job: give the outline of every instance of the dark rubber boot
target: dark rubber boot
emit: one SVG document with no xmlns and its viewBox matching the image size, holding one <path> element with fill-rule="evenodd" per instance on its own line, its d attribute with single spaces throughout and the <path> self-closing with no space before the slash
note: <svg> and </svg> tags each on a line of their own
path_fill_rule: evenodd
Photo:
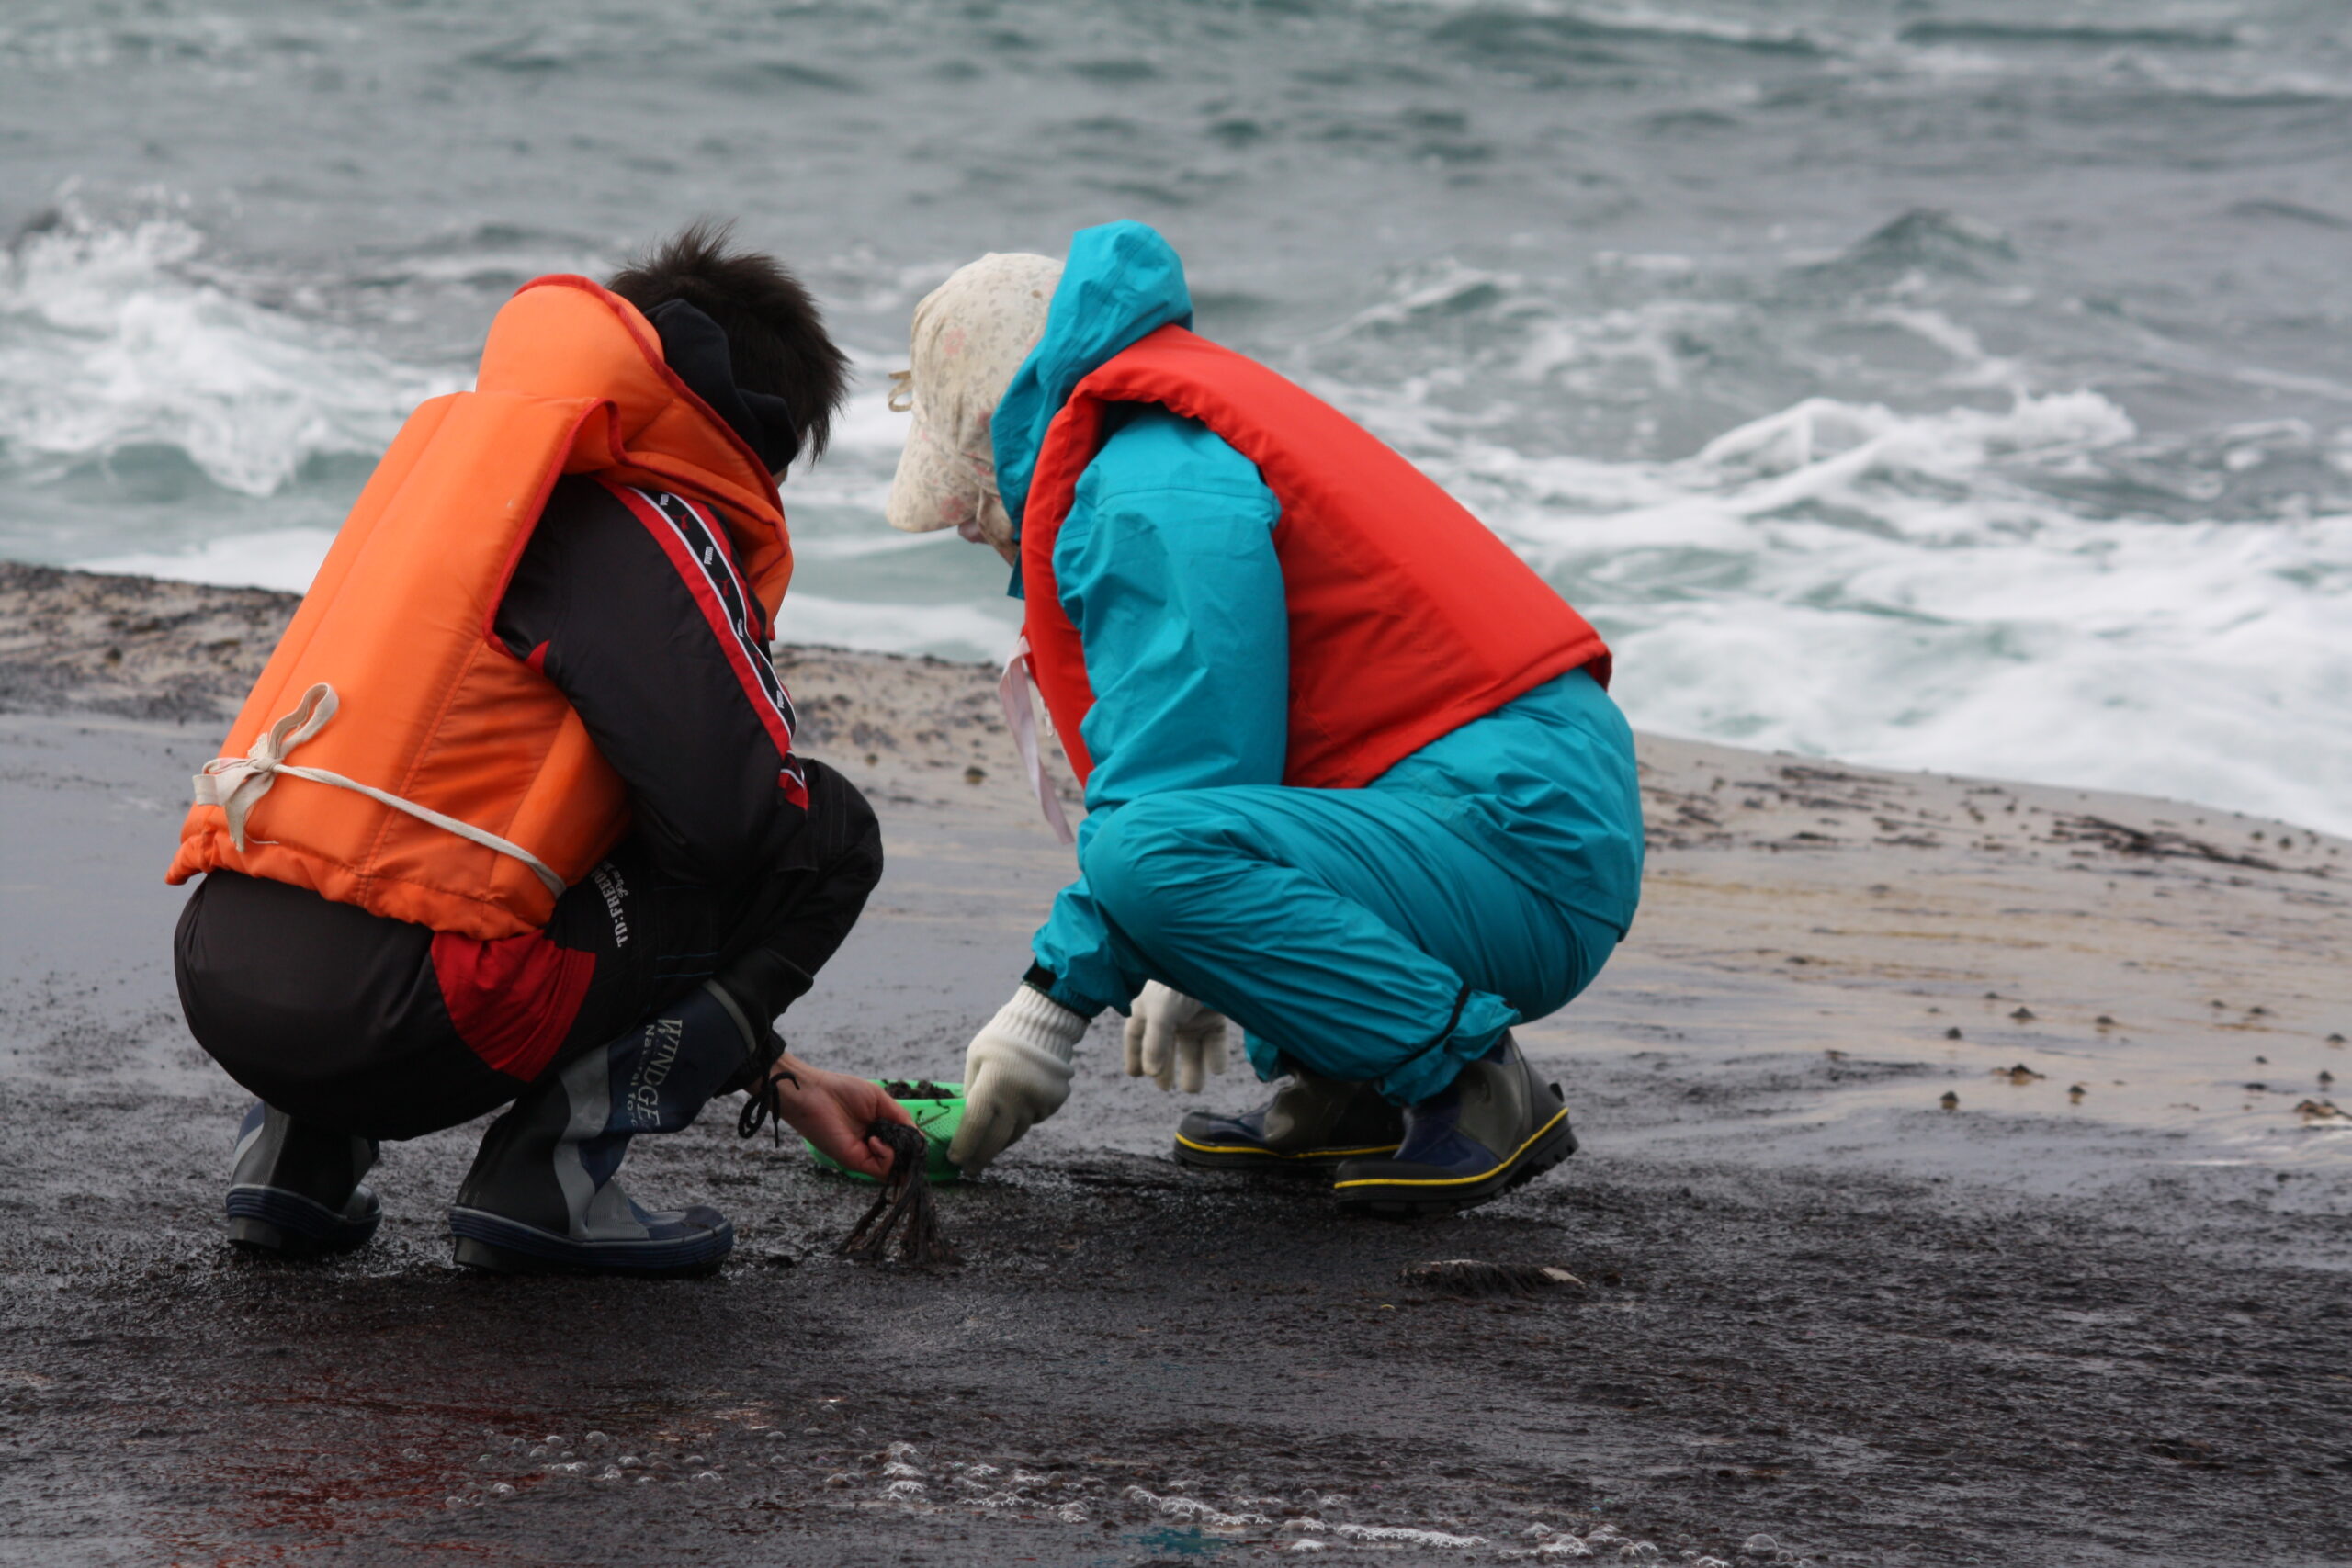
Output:
<svg viewBox="0 0 2352 1568">
<path fill-rule="evenodd" d="M 242 1121 L 225 1205 L 229 1240 L 249 1249 L 294 1257 L 347 1250 L 365 1245 L 377 1231 L 381 1213 L 378 1198 L 360 1179 L 379 1157 L 377 1142 L 299 1123 L 281 1111 L 256 1101 Z"/>
<path fill-rule="evenodd" d="M 1179 1162 L 1199 1168 L 1261 1171 L 1320 1171 L 1350 1157 L 1392 1154 L 1404 1135 L 1403 1111 L 1385 1100 L 1373 1086 L 1313 1077 L 1299 1072 L 1283 1083 L 1265 1104 L 1231 1117 L 1195 1111 L 1182 1118 L 1175 1136 L 1174 1156 Z"/>
<path fill-rule="evenodd" d="M 1466 1065 L 1447 1089 L 1405 1111 L 1405 1140 L 1393 1155 L 1349 1159 L 1336 1171 L 1334 1190 L 1343 1209 L 1395 1217 L 1458 1211 L 1487 1202 L 1567 1158 L 1577 1148 L 1559 1087 L 1542 1083 L 1508 1032 L 1489 1055 Z"/>
<path fill-rule="evenodd" d="M 743 1076 L 753 1046 L 750 1025 L 728 994 L 708 982 L 673 1006 L 608 1045 L 592 1050 L 527 1090 L 491 1128 L 448 1214 L 458 1264 L 501 1272 L 596 1271 L 670 1274 L 708 1271 L 732 1250 L 732 1224 L 716 1209 L 697 1203 L 677 1211 L 648 1211 L 632 1201 L 615 1179 L 634 1134 L 676 1132 L 691 1124 L 708 1100 Z"/>
</svg>

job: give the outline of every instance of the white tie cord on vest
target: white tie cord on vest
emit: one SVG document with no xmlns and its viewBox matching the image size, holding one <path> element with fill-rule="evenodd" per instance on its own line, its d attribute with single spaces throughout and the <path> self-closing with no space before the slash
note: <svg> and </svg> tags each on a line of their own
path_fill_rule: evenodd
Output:
<svg viewBox="0 0 2352 1568">
<path fill-rule="evenodd" d="M 310 686 L 297 707 L 255 739 L 246 756 L 213 758 L 193 780 L 196 804 L 217 806 L 224 810 L 234 845 L 241 853 L 246 850 L 246 819 L 253 807 L 283 774 L 355 792 L 528 865 L 552 896 L 560 897 L 566 889 L 561 878 L 528 851 L 502 837 L 384 791 L 324 770 L 298 766 L 284 760 L 293 750 L 317 735 L 336 713 L 339 700 L 331 685 L 322 682 Z"/>
<path fill-rule="evenodd" d="M 1046 772 L 1038 739 L 1039 721 L 1031 697 L 1028 640 L 1024 635 L 1019 639 L 1006 663 L 1000 683 L 1000 700 L 1029 782 L 1045 818 L 1062 843 L 1074 843 L 1074 835 L 1068 822 L 1059 795 Z"/>
</svg>

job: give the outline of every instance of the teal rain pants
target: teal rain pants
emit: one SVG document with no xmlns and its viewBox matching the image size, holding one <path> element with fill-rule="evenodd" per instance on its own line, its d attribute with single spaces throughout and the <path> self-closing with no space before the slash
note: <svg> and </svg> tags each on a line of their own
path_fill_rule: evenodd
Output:
<svg viewBox="0 0 2352 1568">
<path fill-rule="evenodd" d="M 1082 850 L 1083 882 L 1067 893 L 1092 905 L 1109 935 L 1108 956 L 1130 996 L 1154 977 L 1216 1008 L 1246 1031 L 1245 1048 L 1261 1078 L 1272 1079 L 1297 1066 L 1324 1077 L 1374 1083 L 1389 1100 L 1408 1105 L 1443 1089 L 1463 1064 L 1487 1052 L 1510 1025 L 1556 1011 L 1593 980 L 1619 940 L 1615 927 L 1544 898 L 1402 792 L 1238 786 L 1169 792 L 1125 804 L 1105 821 Z"/>
</svg>

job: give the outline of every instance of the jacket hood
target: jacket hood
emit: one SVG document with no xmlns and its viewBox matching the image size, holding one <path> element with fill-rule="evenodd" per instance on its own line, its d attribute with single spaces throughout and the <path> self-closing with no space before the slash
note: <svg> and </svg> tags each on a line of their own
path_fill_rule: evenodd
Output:
<svg viewBox="0 0 2352 1568">
<path fill-rule="evenodd" d="M 1180 257 L 1159 231 L 1139 221 L 1121 221 L 1080 231 L 1074 237 L 1050 306 L 1044 337 L 1017 371 L 997 408 L 993 426 L 997 486 L 1017 536 L 1036 462 L 1048 427 L 1082 378 L 1153 331 L 1170 323 L 1190 327 L 1193 309 Z"/>
<path fill-rule="evenodd" d="M 663 359 L 691 391 L 700 398 L 779 479 L 800 449 L 800 436 L 785 399 L 738 386 L 733 376 L 730 351 L 724 331 L 713 319 L 684 299 L 673 299 L 657 305 L 644 315 L 659 334 Z"/>
</svg>

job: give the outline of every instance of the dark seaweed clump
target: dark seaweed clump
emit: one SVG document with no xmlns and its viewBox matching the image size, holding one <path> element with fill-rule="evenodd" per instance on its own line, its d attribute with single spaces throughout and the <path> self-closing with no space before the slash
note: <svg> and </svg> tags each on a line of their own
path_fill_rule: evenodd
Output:
<svg viewBox="0 0 2352 1568">
<path fill-rule="evenodd" d="M 870 1261 L 886 1261 L 894 1232 L 898 1237 L 898 1258 L 901 1262 L 921 1267 L 958 1263 L 961 1258 L 942 1234 L 927 1175 L 928 1140 L 921 1131 L 910 1125 L 876 1120 L 869 1128 L 869 1134 L 888 1144 L 894 1161 L 873 1204 L 837 1249 L 838 1255 Z"/>
<path fill-rule="evenodd" d="M 888 1080 L 882 1086 L 888 1095 L 898 1100 L 927 1100 L 956 1099 L 956 1091 L 929 1079 L 918 1081 L 899 1080 Z"/>
</svg>

